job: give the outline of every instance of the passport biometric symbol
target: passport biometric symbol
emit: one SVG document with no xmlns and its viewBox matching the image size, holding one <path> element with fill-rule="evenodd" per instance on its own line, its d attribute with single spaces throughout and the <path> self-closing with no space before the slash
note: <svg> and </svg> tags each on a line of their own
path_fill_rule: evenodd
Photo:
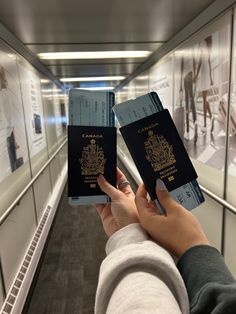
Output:
<svg viewBox="0 0 236 314">
<path fill-rule="evenodd" d="M 144 147 L 146 154 L 146 158 L 150 163 L 152 167 L 155 172 L 167 167 L 175 163 L 176 159 L 173 152 L 173 147 L 168 142 L 164 136 L 155 134 L 151 129 L 148 133 L 149 137 L 147 139 L 144 143 Z"/>
<path fill-rule="evenodd" d="M 96 144 L 96 140 L 95 139 L 91 139 L 89 144 L 87 146 L 83 147 L 81 159 L 80 157 L 79 161 L 81 165 L 81 174 L 84 175 L 93 175 L 104 174 L 104 168 L 106 161 L 106 159 L 104 155 L 103 148 Z"/>
</svg>

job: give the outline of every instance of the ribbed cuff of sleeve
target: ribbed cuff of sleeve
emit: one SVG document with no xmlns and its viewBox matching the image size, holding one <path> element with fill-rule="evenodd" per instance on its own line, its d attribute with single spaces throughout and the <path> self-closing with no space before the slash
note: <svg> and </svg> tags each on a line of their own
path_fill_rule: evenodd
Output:
<svg viewBox="0 0 236 314">
<path fill-rule="evenodd" d="M 147 234 L 144 230 L 139 223 L 135 223 L 126 226 L 114 233 L 109 239 L 106 245 L 106 253 L 107 255 L 111 253 L 113 251 L 125 245 L 135 243 L 141 242 L 146 240 L 149 239 L 149 238 Z"/>
</svg>

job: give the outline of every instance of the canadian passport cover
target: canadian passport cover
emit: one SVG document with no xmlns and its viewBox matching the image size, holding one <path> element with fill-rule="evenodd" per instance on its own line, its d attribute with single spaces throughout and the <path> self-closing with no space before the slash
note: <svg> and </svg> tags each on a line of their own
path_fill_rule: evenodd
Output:
<svg viewBox="0 0 236 314">
<path fill-rule="evenodd" d="M 103 174 L 108 182 L 114 186 L 116 186 L 116 127 L 76 126 L 68 126 L 68 196 L 72 197 L 98 195 L 105 195 L 98 186 L 97 181 L 97 177 L 99 174 Z"/>
<path fill-rule="evenodd" d="M 186 151 L 172 119 L 167 109 L 164 110 L 119 128 L 124 139 L 134 161 L 148 191 L 152 200 L 156 199 L 155 184 L 156 186 L 156 179 L 159 178 L 163 180 L 168 190 L 171 191 L 197 178 L 197 175 Z"/>
</svg>

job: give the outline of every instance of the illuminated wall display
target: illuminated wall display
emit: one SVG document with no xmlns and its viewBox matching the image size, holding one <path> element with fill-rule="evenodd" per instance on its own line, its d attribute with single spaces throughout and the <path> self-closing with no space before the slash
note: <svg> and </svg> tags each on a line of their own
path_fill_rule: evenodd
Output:
<svg viewBox="0 0 236 314">
<path fill-rule="evenodd" d="M 16 171 L 21 165 L 28 160 L 24 122 L 24 118 L 21 98 L 19 81 L 17 72 L 16 59 L 15 54 L 6 52 L 4 47 L 4 51 L 0 49 L 0 182 L 12 173 Z"/>
<path fill-rule="evenodd" d="M 236 76 L 236 33 L 235 35 L 236 27 L 234 23 L 234 32 L 233 53 L 233 62 L 232 75 L 232 79 L 231 86 L 232 90 L 230 101 L 230 119 L 229 124 L 230 122 L 229 129 L 229 145 L 230 149 L 229 154 L 229 170 L 228 168 L 229 175 L 236 177 Z M 225 106 L 225 99 L 222 99 L 222 111 L 222 115 L 224 115 L 224 110 L 223 109 Z"/>
<path fill-rule="evenodd" d="M 126 90 L 128 95 L 128 99 L 132 99 L 136 97 L 135 89 L 135 85 L 134 81 L 132 81 L 124 88 L 127 88 L 127 90 Z"/>
<path fill-rule="evenodd" d="M 55 95 L 51 96 L 50 103 L 48 97 L 44 94 L 44 108 L 42 100 L 40 80 L 41 74 L 36 70 L 25 60 L 7 46 L 4 42 L 0 41 L 0 193 L 1 197 L 0 210 L 1 219 L 7 218 L 1 225 L 0 231 L 1 271 L 4 275 L 4 286 L 8 292 L 33 234 L 51 193 L 51 189 L 56 183 L 62 167 L 66 164 L 66 147 L 63 148 L 60 154 L 60 160 L 58 155 L 33 184 L 34 194 L 31 187 L 12 210 L 9 216 L 4 216 L 9 209 L 34 176 L 41 168 L 58 147 L 59 135 L 66 136 L 66 115 L 65 100 L 63 98 L 63 104 L 57 101 L 58 107 L 56 118 L 53 106 L 53 99 Z M 4 301 L 0 284 L 0 308 Z M 47 147 L 45 123 L 47 127 L 47 137 L 50 141 L 51 146 Z M 48 115 L 43 114 L 46 106 Z M 65 118 L 61 119 L 62 112 Z M 41 83 L 44 87 L 43 78 Z M 56 119 L 59 123 L 57 128 Z"/>
<path fill-rule="evenodd" d="M 55 121 L 56 131 L 57 137 L 60 137 L 63 133 L 62 123 L 61 114 L 60 101 L 58 97 L 54 97 L 53 100 L 54 109 L 55 117 Z"/>
<path fill-rule="evenodd" d="M 224 170 L 224 166 L 226 135 L 226 120 L 224 111 L 227 107 L 228 95 L 228 89 L 230 49 L 230 25 L 224 24 L 215 26 L 215 31 L 200 34 L 194 40 L 194 42 L 188 44 L 175 51 L 175 111 L 182 107 L 182 114 L 180 117 L 184 126 L 183 134 L 182 135 L 187 149 L 191 157 L 201 162 L 219 170 Z"/>
<path fill-rule="evenodd" d="M 149 71 L 145 71 L 147 72 L 143 72 L 142 75 L 138 76 L 134 81 L 135 81 L 135 91 L 136 97 L 138 97 L 149 92 Z"/>
<path fill-rule="evenodd" d="M 233 48 L 232 71 L 231 83 L 231 87 L 229 115 L 229 139 L 228 144 L 229 142 L 228 156 L 227 154 L 228 160 L 227 193 L 227 200 L 235 206 L 236 206 L 235 192 L 236 180 L 236 33 L 235 35 L 236 29 L 236 24 L 235 26 L 236 21 L 234 19 L 234 29 Z M 225 123 L 226 121 L 225 116 L 227 112 L 227 94 L 221 99 L 220 107 L 220 111 L 222 122 Z"/>
<path fill-rule="evenodd" d="M 150 87 L 150 91 L 156 91 L 165 108 L 169 109 L 171 115 L 172 114 L 173 96 L 173 57 L 172 55 L 167 57 L 166 57 L 160 62 L 156 65 L 150 69 L 149 74 L 150 79 L 149 80 Z"/>
<path fill-rule="evenodd" d="M 61 95 L 57 93 L 56 94 L 52 94 L 53 98 L 53 104 L 55 120 L 55 125 L 57 137 L 58 138 L 65 135 L 66 134 L 67 126 L 66 110 L 65 106 L 65 102 L 66 100 L 62 93 Z"/>
<path fill-rule="evenodd" d="M 20 75 L 20 79 L 22 90 L 22 94 L 25 113 L 26 119 L 26 125 L 29 144 L 29 148 L 30 156 L 32 157 L 46 147 L 46 141 L 44 121 L 43 112 L 41 92 L 40 81 L 37 75 L 28 67 L 20 63 L 19 65 Z"/>
</svg>

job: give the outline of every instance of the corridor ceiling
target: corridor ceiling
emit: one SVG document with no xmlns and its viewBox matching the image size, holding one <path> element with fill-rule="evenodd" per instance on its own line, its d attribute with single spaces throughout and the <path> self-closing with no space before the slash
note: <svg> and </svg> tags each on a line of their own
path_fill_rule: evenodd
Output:
<svg viewBox="0 0 236 314">
<path fill-rule="evenodd" d="M 114 0 L 47 0 L 0 0 L 0 22 L 11 32 L 28 48 L 35 54 L 47 52 L 87 51 L 140 50 L 146 50 L 153 52 L 170 39 L 179 31 L 190 22 L 214 1 L 210 0 Z M 127 77 L 141 64 L 145 61 L 145 58 L 127 58 L 129 59 L 65 60 L 42 60 L 43 64 L 58 78 L 65 77 L 83 77 L 121 75 Z M 117 86 L 118 80 L 106 83 L 112 86 Z M 74 86 L 79 86 L 77 82 Z"/>
</svg>

